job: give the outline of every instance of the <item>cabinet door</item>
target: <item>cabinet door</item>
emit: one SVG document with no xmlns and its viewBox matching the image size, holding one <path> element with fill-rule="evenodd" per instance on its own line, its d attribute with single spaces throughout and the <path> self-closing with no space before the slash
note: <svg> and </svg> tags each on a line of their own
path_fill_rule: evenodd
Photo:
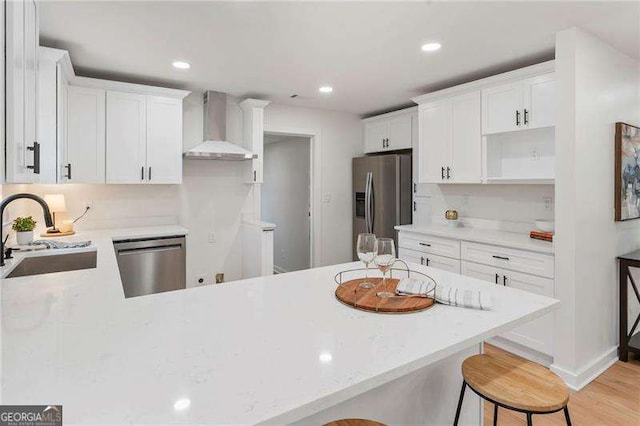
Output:
<svg viewBox="0 0 640 426">
<path fill-rule="evenodd" d="M 525 324 L 503 334 L 502 337 L 531 348 L 535 350 L 549 355 L 553 355 L 553 314 L 548 314 L 542 317 Z M 550 297 L 554 296 L 554 284 L 553 280 L 510 271 L 501 271 L 502 278 L 501 283 L 507 286 L 529 292 Z"/>
<path fill-rule="evenodd" d="M 479 91 L 452 99 L 452 135 L 450 173 L 450 178 L 446 182 L 457 183 L 480 183 L 482 173 L 481 140 L 481 95 Z"/>
<path fill-rule="evenodd" d="M 37 103 L 37 79 L 38 41 L 37 6 L 33 0 L 5 2 L 6 21 L 5 40 L 6 74 L 6 142 L 6 181 L 14 183 L 29 183 L 37 181 L 37 177 L 34 173 L 34 153 L 27 148 L 33 148 L 37 138 L 37 118 L 38 114 Z"/>
<path fill-rule="evenodd" d="M 38 75 L 39 80 L 38 95 L 39 96 L 38 103 L 38 140 L 40 144 L 40 170 L 39 183 L 57 183 L 57 148 L 58 126 L 58 117 L 59 113 L 58 108 L 58 69 L 59 65 L 53 57 L 49 57 L 46 51 L 40 55 Z"/>
<path fill-rule="evenodd" d="M 413 118 L 412 114 L 408 114 L 392 118 L 388 121 L 388 146 L 384 149 L 389 150 L 411 149 L 412 145 L 412 124 Z"/>
<path fill-rule="evenodd" d="M 482 134 L 488 134 L 517 130 L 522 127 L 523 119 L 523 99 L 522 82 L 518 81 L 482 90 Z"/>
<path fill-rule="evenodd" d="M 556 110 L 555 101 L 555 78 L 554 73 L 547 74 L 528 79 L 523 82 L 524 101 L 523 120 L 523 124 L 528 128 L 550 127 L 555 125 L 555 114 Z"/>
<path fill-rule="evenodd" d="M 451 103 L 446 102 L 430 104 L 421 105 L 419 111 L 419 159 L 418 163 L 419 171 L 419 183 L 441 183 L 444 181 L 443 174 L 443 168 L 446 168 L 450 159 L 452 131 L 451 133 L 452 117 Z"/>
<path fill-rule="evenodd" d="M 460 264 L 460 260 L 431 254 L 425 254 L 425 265 L 431 267 L 442 270 L 459 274 L 461 269 Z"/>
<path fill-rule="evenodd" d="M 75 86 L 69 86 L 68 97 L 67 141 L 66 152 L 66 162 L 72 178 L 66 178 L 64 182 L 73 183 L 105 183 L 105 91 L 100 89 L 86 88 Z"/>
<path fill-rule="evenodd" d="M 58 183 L 63 183 L 67 180 L 68 176 L 67 164 L 65 162 L 67 157 L 66 153 L 67 145 L 67 131 L 68 109 L 68 95 L 69 87 L 68 82 L 62 71 L 60 64 L 57 64 L 57 120 L 57 152 L 56 165 L 57 163 L 56 178 Z"/>
<path fill-rule="evenodd" d="M 501 279 L 501 269 L 485 265 L 473 263 L 474 262 L 461 261 L 461 271 L 462 275 L 468 276 L 474 278 L 498 284 Z"/>
<path fill-rule="evenodd" d="M 182 182 L 182 100 L 151 96 L 147 96 L 147 162 L 148 170 L 147 177 L 150 183 L 173 184 L 178 184 Z"/>
<path fill-rule="evenodd" d="M 408 263 L 418 264 L 421 265 L 425 265 L 425 254 L 408 249 L 404 248 L 399 248 L 398 253 L 398 258 Z"/>
<path fill-rule="evenodd" d="M 146 173 L 146 97 L 142 95 L 115 91 L 107 91 L 106 96 L 106 183 L 135 183 L 146 182 L 147 178 Z"/>
<path fill-rule="evenodd" d="M 388 122 L 385 120 L 379 120 L 381 121 L 366 122 L 364 131 L 365 145 L 364 149 L 365 153 L 379 152 L 385 150 L 384 142 L 388 136 Z"/>
</svg>

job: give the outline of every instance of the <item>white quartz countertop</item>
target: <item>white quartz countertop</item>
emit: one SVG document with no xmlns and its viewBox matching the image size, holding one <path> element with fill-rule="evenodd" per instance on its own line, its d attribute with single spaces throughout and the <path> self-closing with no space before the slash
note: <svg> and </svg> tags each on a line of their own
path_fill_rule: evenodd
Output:
<svg viewBox="0 0 640 426">
<path fill-rule="evenodd" d="M 177 228 L 158 228 L 145 230 L 90 233 L 98 253 L 98 267 L 94 269 L 2 280 L 2 404 L 63 404 L 65 424 L 278 424 L 294 422 L 430 364 L 557 308 L 556 300 L 422 266 L 411 266 L 429 274 L 438 282 L 485 289 L 494 299 L 495 310 L 482 311 L 437 305 L 427 311 L 401 315 L 382 315 L 354 310 L 339 303 L 334 296 L 336 272 L 359 265 L 348 264 L 125 299 L 111 242 L 115 238 L 174 234 Z M 187 409 L 175 410 L 176 401 L 191 401 Z"/>
<path fill-rule="evenodd" d="M 550 242 L 532 239 L 528 234 L 470 227 L 455 227 L 444 225 L 432 224 L 434 225 L 403 225 L 394 227 L 396 230 L 455 239 L 465 241 L 483 243 L 524 250 L 554 255 L 554 244 Z"/>
</svg>

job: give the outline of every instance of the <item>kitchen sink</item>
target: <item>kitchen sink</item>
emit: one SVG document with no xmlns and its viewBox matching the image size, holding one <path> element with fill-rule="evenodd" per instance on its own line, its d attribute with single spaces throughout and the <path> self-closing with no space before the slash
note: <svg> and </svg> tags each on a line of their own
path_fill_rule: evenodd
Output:
<svg viewBox="0 0 640 426">
<path fill-rule="evenodd" d="M 29 257 L 25 257 L 5 278 L 10 278 L 51 273 L 96 268 L 97 262 L 97 251 L 93 250 L 83 252 L 69 253 Z"/>
</svg>

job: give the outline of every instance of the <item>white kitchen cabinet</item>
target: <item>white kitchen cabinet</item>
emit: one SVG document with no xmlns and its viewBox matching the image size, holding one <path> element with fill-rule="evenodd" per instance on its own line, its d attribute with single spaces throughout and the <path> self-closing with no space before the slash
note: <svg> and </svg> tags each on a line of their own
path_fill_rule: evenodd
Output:
<svg viewBox="0 0 640 426">
<path fill-rule="evenodd" d="M 461 245 L 459 241 L 453 239 L 437 237 L 429 235 L 415 234 L 414 233 L 400 232 L 398 239 L 398 246 L 404 248 L 419 252 L 437 255 L 456 259 L 460 259 L 460 249 Z"/>
<path fill-rule="evenodd" d="M 523 111 L 523 122 L 527 129 L 532 129 L 555 126 L 556 105 L 555 107 L 555 78 L 553 73 L 543 74 L 523 81 L 523 91 L 524 107 L 526 114 Z"/>
<path fill-rule="evenodd" d="M 182 180 L 182 100 L 178 99 L 115 91 L 108 91 L 106 101 L 106 183 L 142 183 L 179 184 Z"/>
<path fill-rule="evenodd" d="M 66 113 L 68 78 L 67 66 L 70 64 L 68 55 L 66 51 L 44 47 L 40 47 L 39 51 L 38 94 L 38 141 L 40 145 L 40 172 L 37 182 L 42 183 L 57 183 L 59 175 L 58 153 L 66 138 Z"/>
<path fill-rule="evenodd" d="M 113 91 L 106 91 L 106 183 L 138 183 L 147 181 L 146 158 L 146 96 L 132 93 Z"/>
<path fill-rule="evenodd" d="M 149 183 L 160 184 L 178 184 L 182 182 L 182 132 L 183 126 L 182 99 L 169 98 L 156 96 L 146 96 L 146 142 L 147 178 Z"/>
<path fill-rule="evenodd" d="M 400 150 L 412 148 L 414 138 L 415 138 L 414 124 L 417 119 L 415 107 L 369 118 L 364 120 L 364 152 L 369 153 Z"/>
<path fill-rule="evenodd" d="M 254 99 L 246 99 L 239 104 L 243 112 L 243 144 L 246 149 L 258 156 L 249 162 L 250 166 L 246 182 L 252 184 L 259 184 L 263 183 L 263 163 L 264 141 L 264 108 L 271 102 L 267 101 Z"/>
<path fill-rule="evenodd" d="M 554 283 L 552 279 L 544 278 L 528 274 L 506 270 L 492 266 L 462 260 L 462 274 L 468 276 L 506 286 L 549 297 L 554 297 Z M 502 337 L 548 355 L 553 355 L 553 314 L 548 314 L 503 334 Z"/>
<path fill-rule="evenodd" d="M 481 131 L 480 91 L 465 94 L 440 100 L 433 103 L 419 105 L 419 159 L 418 163 L 420 183 L 480 183 L 482 175 Z"/>
<path fill-rule="evenodd" d="M 35 0 L 4 1 L 5 13 L 5 56 L 6 60 L 5 73 L 6 102 L 5 166 L 6 182 L 15 183 L 29 183 L 38 181 L 40 147 L 38 141 L 38 50 L 39 36 L 38 25 L 38 9 Z"/>
<path fill-rule="evenodd" d="M 554 73 L 547 73 L 542 75 L 515 81 L 488 88 L 482 90 L 482 133 L 485 135 L 520 130 L 541 128 L 555 125 L 555 80 Z"/>
<path fill-rule="evenodd" d="M 461 245 L 461 259 L 500 268 L 550 278 L 554 278 L 554 257 L 549 255 L 522 250 L 472 242 L 463 241 Z"/>
<path fill-rule="evenodd" d="M 67 136 L 63 166 L 64 170 L 63 183 L 105 183 L 105 89 L 82 87 L 70 85 L 68 89 L 68 101 Z"/>
<path fill-rule="evenodd" d="M 399 250 L 399 258 L 405 261 L 431 267 L 442 270 L 455 273 L 460 273 L 460 260 L 421 252 L 401 247 Z"/>
</svg>

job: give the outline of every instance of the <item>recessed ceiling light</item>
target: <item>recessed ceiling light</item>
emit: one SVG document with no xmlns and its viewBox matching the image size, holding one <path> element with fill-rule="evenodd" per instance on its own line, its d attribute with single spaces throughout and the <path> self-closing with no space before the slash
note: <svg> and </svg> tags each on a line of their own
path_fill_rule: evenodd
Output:
<svg viewBox="0 0 640 426">
<path fill-rule="evenodd" d="M 441 48 L 441 44 L 437 42 L 431 42 L 425 44 L 421 47 L 422 51 L 429 52 L 433 52 L 438 50 Z"/>
<path fill-rule="evenodd" d="M 175 61 L 171 64 L 176 68 L 181 69 L 188 69 L 192 66 L 187 62 L 183 61 Z"/>
<path fill-rule="evenodd" d="M 319 92 L 324 93 L 331 93 L 333 92 L 333 88 L 330 86 L 323 86 L 319 87 Z"/>
<path fill-rule="evenodd" d="M 185 410 L 189 407 L 191 403 L 190 399 L 186 398 L 184 398 L 177 400 L 174 404 L 174 409 L 177 411 L 181 411 Z"/>
</svg>

